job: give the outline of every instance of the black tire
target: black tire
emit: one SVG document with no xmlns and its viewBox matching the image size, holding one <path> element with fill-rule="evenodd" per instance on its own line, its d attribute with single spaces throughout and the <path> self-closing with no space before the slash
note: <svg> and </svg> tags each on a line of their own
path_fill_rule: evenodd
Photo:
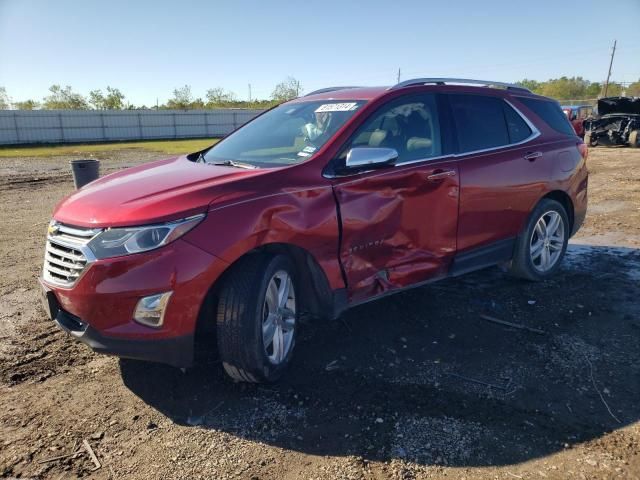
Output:
<svg viewBox="0 0 640 480">
<path fill-rule="evenodd" d="M 586 145 L 590 147 L 595 147 L 596 145 L 597 144 L 593 141 L 592 140 L 591 134 L 587 133 L 585 133 L 583 140 Z"/>
<path fill-rule="evenodd" d="M 536 206 L 530 215 L 526 225 L 517 240 L 513 257 L 509 269 L 509 273 L 517 277 L 533 281 L 540 281 L 546 279 L 555 274 L 559 267 L 565 254 L 570 234 L 570 226 L 567 213 L 563 205 L 554 200 L 548 199 L 543 199 Z M 548 216 L 548 212 L 557 212 L 560 216 L 563 226 L 563 238 L 559 256 L 548 270 L 542 271 L 533 263 L 531 252 L 531 246 L 534 236 L 534 231 L 536 225 L 543 215 Z"/>
<path fill-rule="evenodd" d="M 276 272 L 285 271 L 290 275 L 295 296 L 297 290 L 297 282 L 294 265 L 290 259 L 284 255 L 272 255 L 254 254 L 240 260 L 227 275 L 219 292 L 217 311 L 217 341 L 219 353 L 225 372 L 235 381 L 258 383 L 272 382 L 280 378 L 290 362 L 295 343 L 295 335 L 297 328 L 293 328 L 293 337 L 287 354 L 281 363 L 275 364 L 269 360 L 263 344 L 262 326 L 266 293 L 269 283 Z M 298 326 L 299 309 L 295 311 L 295 325 Z"/>
<path fill-rule="evenodd" d="M 633 148 L 640 148 L 640 130 L 634 130 L 630 132 L 629 137 L 629 145 Z"/>
</svg>

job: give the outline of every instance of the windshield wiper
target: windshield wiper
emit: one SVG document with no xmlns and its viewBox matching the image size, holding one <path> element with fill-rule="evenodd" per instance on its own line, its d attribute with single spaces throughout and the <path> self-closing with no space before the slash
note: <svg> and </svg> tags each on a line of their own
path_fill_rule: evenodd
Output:
<svg viewBox="0 0 640 480">
<path fill-rule="evenodd" d="M 251 169 L 255 169 L 260 168 L 254 165 L 246 163 L 234 161 L 235 160 L 223 160 L 225 161 L 211 163 L 212 165 L 227 166 L 239 168 Z"/>
</svg>

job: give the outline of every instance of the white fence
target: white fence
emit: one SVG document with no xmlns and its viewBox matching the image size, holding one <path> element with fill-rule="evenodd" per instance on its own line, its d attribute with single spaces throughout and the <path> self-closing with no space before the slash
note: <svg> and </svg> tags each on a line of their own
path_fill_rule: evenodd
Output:
<svg viewBox="0 0 640 480">
<path fill-rule="evenodd" d="M 105 141 L 219 137 L 227 134 L 259 114 L 263 110 L 237 109 L 216 109 L 212 110 L 140 110 L 106 111 L 50 110 L 27 111 L 13 110 L 0 110 L 0 145 L 46 143 L 99 142 Z"/>
</svg>

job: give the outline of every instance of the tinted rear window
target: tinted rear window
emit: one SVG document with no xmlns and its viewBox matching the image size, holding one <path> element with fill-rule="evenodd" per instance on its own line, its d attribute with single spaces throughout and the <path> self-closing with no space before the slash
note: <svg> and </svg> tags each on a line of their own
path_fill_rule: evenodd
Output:
<svg viewBox="0 0 640 480">
<path fill-rule="evenodd" d="M 517 143 L 526 139 L 531 135 L 532 131 L 531 129 L 519 114 L 505 102 L 503 102 L 504 113 L 507 124 L 510 139 L 511 143 Z"/>
<path fill-rule="evenodd" d="M 559 105 L 556 102 L 523 97 L 518 97 L 519 100 L 543 120 L 551 128 L 561 133 L 574 136 L 575 132 Z"/>
<path fill-rule="evenodd" d="M 475 95 L 459 94 L 453 94 L 449 96 L 458 136 L 459 147 L 461 152 L 468 152 L 502 146 L 510 143 L 503 107 L 504 102 L 499 98 Z"/>
</svg>

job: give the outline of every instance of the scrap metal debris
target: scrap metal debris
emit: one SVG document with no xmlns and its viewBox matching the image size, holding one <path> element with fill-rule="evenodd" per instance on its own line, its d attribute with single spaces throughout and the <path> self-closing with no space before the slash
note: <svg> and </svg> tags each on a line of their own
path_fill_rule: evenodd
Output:
<svg viewBox="0 0 640 480">
<path fill-rule="evenodd" d="M 101 464 L 98 459 L 88 441 L 86 439 L 82 441 L 85 449 L 89 455 L 95 466 L 94 471 L 99 469 L 101 468 Z"/>
<path fill-rule="evenodd" d="M 542 330 L 530 327 L 520 324 L 510 322 L 492 317 L 488 315 L 481 314 L 479 317 L 487 321 L 519 329 L 524 330 L 541 335 L 545 335 L 548 333 Z"/>
</svg>

